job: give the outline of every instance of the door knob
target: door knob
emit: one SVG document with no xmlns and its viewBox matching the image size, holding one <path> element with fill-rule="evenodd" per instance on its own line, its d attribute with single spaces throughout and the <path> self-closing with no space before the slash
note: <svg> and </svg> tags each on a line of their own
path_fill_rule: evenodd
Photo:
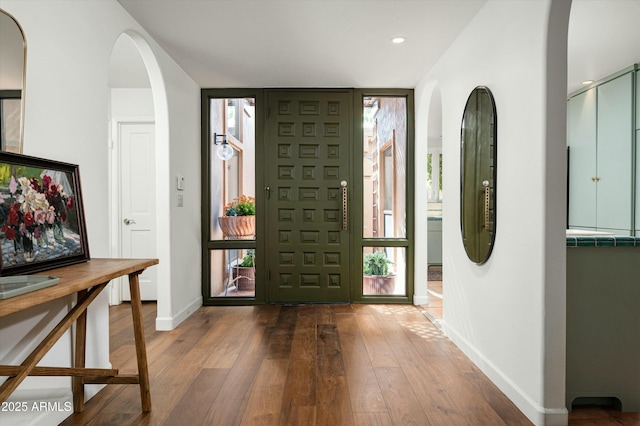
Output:
<svg viewBox="0 0 640 426">
<path fill-rule="evenodd" d="M 123 221 L 125 225 L 129 225 L 137 223 L 135 221 L 135 220 L 130 219 L 126 218 L 125 217 L 124 221 Z"/>
</svg>

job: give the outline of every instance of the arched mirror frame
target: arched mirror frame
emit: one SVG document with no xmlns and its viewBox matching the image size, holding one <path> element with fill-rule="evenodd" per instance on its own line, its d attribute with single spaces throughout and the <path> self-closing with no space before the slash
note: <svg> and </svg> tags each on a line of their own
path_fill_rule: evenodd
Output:
<svg viewBox="0 0 640 426">
<path fill-rule="evenodd" d="M 17 146 L 15 143 L 7 147 L 3 134 L 0 143 L 0 150 L 4 151 L 8 151 L 16 153 L 22 153 L 23 147 L 24 124 L 24 120 L 26 69 L 26 57 L 27 53 L 26 38 L 22 27 L 14 16 L 0 8 L 0 15 L 3 15 L 14 23 L 22 39 L 22 58 L 16 58 L 20 63 L 21 70 L 20 83 L 20 87 L 0 87 L 0 97 L 3 104 L 7 100 L 20 99 L 19 112 L 18 135 Z M 0 106 L 1 120 L 5 120 L 5 114 L 2 110 L 2 106 Z M 7 125 L 3 121 L 3 126 Z M 3 132 L 7 129 L 5 128 Z"/>
<path fill-rule="evenodd" d="M 478 264 L 483 264 L 489 259 L 495 243 L 496 217 L 497 146 L 497 118 L 495 102 L 492 93 L 487 87 L 478 86 L 471 93 L 467 101 L 463 115 L 461 129 L 461 230 L 464 248 L 469 259 Z"/>
</svg>

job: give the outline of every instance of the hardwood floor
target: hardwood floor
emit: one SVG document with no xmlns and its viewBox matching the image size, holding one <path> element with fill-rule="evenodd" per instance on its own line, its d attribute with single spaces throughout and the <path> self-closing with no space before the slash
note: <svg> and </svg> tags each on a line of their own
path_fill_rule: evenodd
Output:
<svg viewBox="0 0 640 426">
<path fill-rule="evenodd" d="M 427 290 L 429 299 L 428 304 L 418 306 L 421 311 L 426 315 L 429 320 L 436 324 L 443 319 L 443 293 L 442 289 L 443 283 L 441 280 L 429 280 L 427 283 Z"/>
<path fill-rule="evenodd" d="M 384 425 L 527 425 L 532 423 L 413 305 L 333 305 L 214 307 L 202 307 L 173 331 L 159 332 L 154 330 L 155 304 L 148 303 L 143 305 L 151 382 L 152 412 L 141 413 L 138 386 L 109 385 L 87 403 L 84 412 L 70 416 L 62 425 Z M 110 307 L 111 341 L 111 363 L 123 373 L 136 371 L 129 304 Z"/>
</svg>

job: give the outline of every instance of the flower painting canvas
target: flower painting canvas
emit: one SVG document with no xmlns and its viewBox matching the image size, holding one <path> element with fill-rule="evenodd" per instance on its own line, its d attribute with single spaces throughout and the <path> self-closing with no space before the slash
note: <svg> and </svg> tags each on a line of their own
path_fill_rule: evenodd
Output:
<svg viewBox="0 0 640 426">
<path fill-rule="evenodd" d="M 1 152 L 0 157 L 0 275 L 12 275 L 40 271 L 88 260 L 89 256 L 83 210 L 78 167 L 74 165 L 52 161 L 16 154 Z"/>
</svg>

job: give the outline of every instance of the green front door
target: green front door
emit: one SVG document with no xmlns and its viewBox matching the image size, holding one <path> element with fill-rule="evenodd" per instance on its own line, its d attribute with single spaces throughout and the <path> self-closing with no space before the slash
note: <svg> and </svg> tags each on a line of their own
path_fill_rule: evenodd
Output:
<svg viewBox="0 0 640 426">
<path fill-rule="evenodd" d="M 270 301 L 276 303 L 313 302 L 348 302 L 350 298 L 349 275 L 350 258 L 348 225 L 343 215 L 347 215 L 347 207 L 343 202 L 342 182 L 349 184 L 352 116 L 352 90 L 314 91 L 275 90 L 267 92 L 266 151 L 267 221 L 267 235 L 268 289 Z"/>
</svg>

